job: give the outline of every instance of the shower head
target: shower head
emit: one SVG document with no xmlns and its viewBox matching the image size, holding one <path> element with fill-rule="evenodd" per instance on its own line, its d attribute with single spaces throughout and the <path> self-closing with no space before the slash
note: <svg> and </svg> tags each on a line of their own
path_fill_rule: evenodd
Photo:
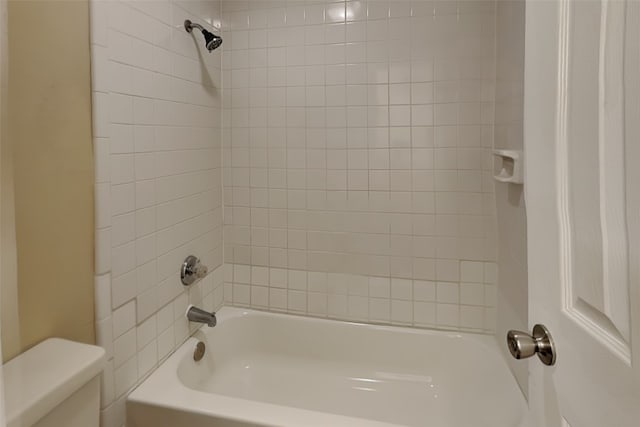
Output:
<svg viewBox="0 0 640 427">
<path fill-rule="evenodd" d="M 205 39 L 205 45 L 209 53 L 219 47 L 222 43 L 222 38 L 210 32 L 197 23 L 194 23 L 189 20 L 185 20 L 184 23 L 185 30 L 190 34 L 194 28 L 199 29 L 202 33 Z"/>
<path fill-rule="evenodd" d="M 205 38 L 206 46 L 206 47 L 209 51 L 210 52 L 214 50 L 219 47 L 222 43 L 222 38 L 208 31 L 203 29 L 202 32 Z"/>
</svg>

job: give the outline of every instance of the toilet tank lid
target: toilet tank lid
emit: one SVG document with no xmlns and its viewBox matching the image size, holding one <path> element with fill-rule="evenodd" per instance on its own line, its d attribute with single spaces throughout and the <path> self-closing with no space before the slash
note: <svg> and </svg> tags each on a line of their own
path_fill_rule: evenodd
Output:
<svg viewBox="0 0 640 427">
<path fill-rule="evenodd" d="M 51 338 L 42 342 L 8 362 L 3 367 L 6 413 L 8 426 L 19 425 L 29 426 L 36 422 L 96 376 L 101 373 L 105 363 L 105 352 L 103 348 L 58 338 Z"/>
</svg>

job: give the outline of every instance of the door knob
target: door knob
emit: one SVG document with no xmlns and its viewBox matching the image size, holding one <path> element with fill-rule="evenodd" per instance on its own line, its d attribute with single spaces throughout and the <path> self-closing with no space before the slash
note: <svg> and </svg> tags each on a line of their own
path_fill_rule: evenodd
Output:
<svg viewBox="0 0 640 427">
<path fill-rule="evenodd" d="M 525 332 L 510 330 L 507 334 L 507 345 L 512 356 L 516 359 L 525 359 L 537 354 L 539 358 L 545 365 L 550 366 L 554 365 L 556 360 L 556 355 L 555 346 L 551 335 L 545 326 L 540 324 L 535 324 L 532 335 Z"/>
</svg>

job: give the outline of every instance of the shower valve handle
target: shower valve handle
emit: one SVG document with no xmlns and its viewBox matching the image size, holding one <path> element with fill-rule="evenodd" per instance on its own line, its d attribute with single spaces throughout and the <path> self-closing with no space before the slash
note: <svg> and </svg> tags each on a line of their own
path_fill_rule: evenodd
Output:
<svg viewBox="0 0 640 427">
<path fill-rule="evenodd" d="M 192 284 L 196 281 L 205 277 L 208 272 L 208 268 L 203 264 L 200 261 L 197 257 L 191 255 L 186 258 L 181 267 L 181 281 L 184 286 L 188 286 Z"/>
</svg>

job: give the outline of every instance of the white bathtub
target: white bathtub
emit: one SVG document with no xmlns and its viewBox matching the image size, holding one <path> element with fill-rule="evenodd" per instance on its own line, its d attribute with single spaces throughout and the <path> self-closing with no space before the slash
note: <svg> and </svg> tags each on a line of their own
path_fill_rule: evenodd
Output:
<svg viewBox="0 0 640 427">
<path fill-rule="evenodd" d="M 396 425 L 442 427 L 518 427 L 524 425 L 525 402 L 499 353 L 494 339 L 488 336 L 357 324 L 230 308 L 224 308 L 218 312 L 218 325 L 214 328 L 202 328 L 180 348 L 129 396 L 127 403 L 127 426 L 131 427 L 292 426 L 320 426 L 324 427 L 361 426 L 379 427 Z M 193 360 L 193 351 L 198 340 L 205 342 L 207 351 L 200 363 Z"/>
</svg>

